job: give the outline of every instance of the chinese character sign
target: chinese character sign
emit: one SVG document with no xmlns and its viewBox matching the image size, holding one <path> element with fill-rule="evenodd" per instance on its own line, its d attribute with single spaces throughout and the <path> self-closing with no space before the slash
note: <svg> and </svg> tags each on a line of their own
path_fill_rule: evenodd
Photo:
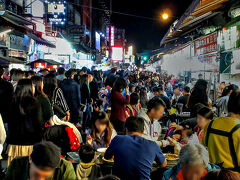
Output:
<svg viewBox="0 0 240 180">
<path fill-rule="evenodd" d="M 210 35 L 196 41 L 195 42 L 195 54 L 196 56 L 200 55 L 204 55 L 209 53 L 216 52 L 217 50 L 217 33 L 214 33 Z"/>
</svg>

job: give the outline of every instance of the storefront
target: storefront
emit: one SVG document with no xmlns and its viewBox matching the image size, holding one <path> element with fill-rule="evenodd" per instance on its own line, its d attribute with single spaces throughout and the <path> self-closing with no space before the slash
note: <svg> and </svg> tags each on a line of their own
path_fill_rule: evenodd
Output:
<svg viewBox="0 0 240 180">
<path fill-rule="evenodd" d="M 37 60 L 32 62 L 28 64 L 26 64 L 32 68 L 32 69 L 36 69 L 40 70 L 41 69 L 56 70 L 59 69 L 57 68 L 61 66 L 64 65 L 60 63 L 50 59 L 39 59 Z"/>
</svg>

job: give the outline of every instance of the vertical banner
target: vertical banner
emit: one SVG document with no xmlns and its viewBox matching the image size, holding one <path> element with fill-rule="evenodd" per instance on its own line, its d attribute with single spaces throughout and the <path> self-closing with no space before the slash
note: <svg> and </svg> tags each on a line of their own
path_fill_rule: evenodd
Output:
<svg viewBox="0 0 240 180">
<path fill-rule="evenodd" d="M 114 46 L 114 41 L 115 35 L 114 37 L 115 33 L 114 35 L 115 31 L 114 26 L 111 26 L 110 35 L 110 45 L 113 46 Z"/>
</svg>

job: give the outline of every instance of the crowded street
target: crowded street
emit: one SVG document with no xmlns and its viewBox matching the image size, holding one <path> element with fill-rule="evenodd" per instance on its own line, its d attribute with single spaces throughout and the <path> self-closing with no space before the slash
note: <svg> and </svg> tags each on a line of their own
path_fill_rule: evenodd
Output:
<svg viewBox="0 0 240 180">
<path fill-rule="evenodd" d="M 148 1 L 74 0 L 0 0 L 0 180 L 240 180 L 240 24 L 240 0 L 176 0 Z"/>
</svg>

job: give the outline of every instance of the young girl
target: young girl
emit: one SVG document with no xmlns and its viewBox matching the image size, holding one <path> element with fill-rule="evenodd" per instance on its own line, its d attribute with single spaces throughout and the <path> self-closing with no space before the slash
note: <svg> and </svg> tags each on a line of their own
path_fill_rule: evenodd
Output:
<svg viewBox="0 0 240 180">
<path fill-rule="evenodd" d="M 204 129 L 207 124 L 214 118 L 214 115 L 210 108 L 206 107 L 204 107 L 200 109 L 197 114 L 197 127 L 196 125 L 195 130 L 197 133 L 198 138 L 200 142 L 202 142 L 202 138 L 204 133 Z"/>
<path fill-rule="evenodd" d="M 96 150 L 99 148 L 104 148 L 108 147 L 111 141 L 117 134 L 112 125 L 109 119 L 107 114 L 104 112 L 99 112 L 96 114 L 96 118 L 94 120 L 92 128 L 90 133 L 88 134 L 87 139 L 87 143 L 89 144 Z"/>
</svg>

